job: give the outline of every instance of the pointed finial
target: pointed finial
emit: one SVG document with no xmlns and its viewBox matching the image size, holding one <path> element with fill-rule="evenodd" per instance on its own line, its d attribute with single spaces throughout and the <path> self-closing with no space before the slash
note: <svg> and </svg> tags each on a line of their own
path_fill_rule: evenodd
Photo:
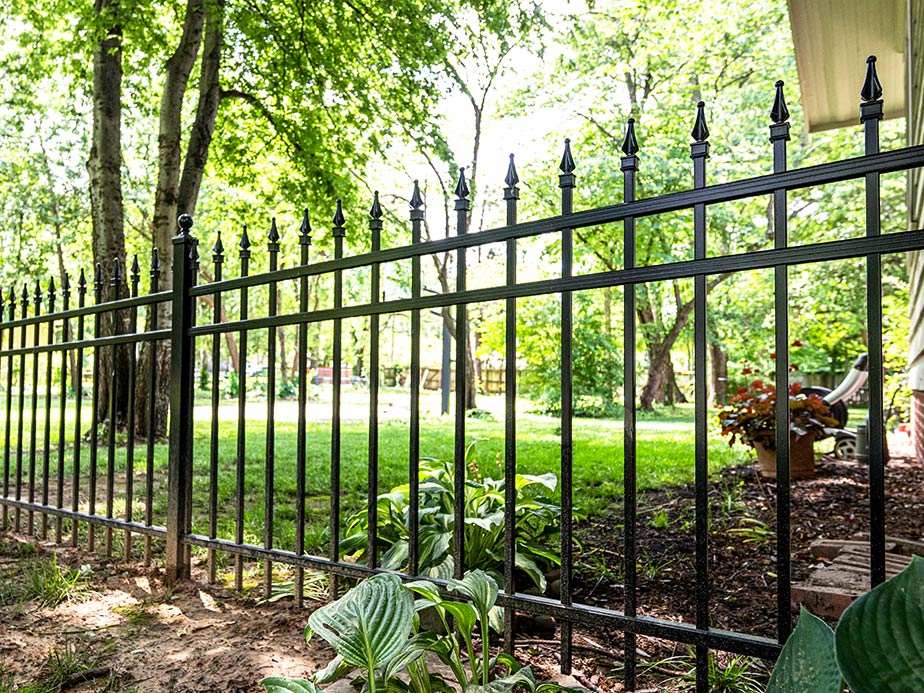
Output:
<svg viewBox="0 0 924 693">
<path fill-rule="evenodd" d="M 97 263 L 95 268 L 94 277 L 94 286 L 97 291 L 101 291 L 103 283 L 102 274 L 102 268 L 100 263 Z"/>
<path fill-rule="evenodd" d="M 278 250 L 278 246 L 278 242 L 280 237 L 278 231 L 276 223 L 276 219 L 274 216 L 271 221 L 271 225 L 268 237 L 271 246 L 275 246 L 277 246 L 275 249 Z M 270 250 L 274 249 L 271 247 Z"/>
<path fill-rule="evenodd" d="M 51 298 L 53 298 L 56 292 L 56 286 L 53 278 L 54 277 L 50 278 L 48 287 L 47 291 L 47 295 Z"/>
<path fill-rule="evenodd" d="M 111 286 L 119 286 L 121 282 L 121 268 L 120 263 L 118 258 L 114 259 L 111 281 Z"/>
<path fill-rule="evenodd" d="M 369 213 L 371 218 L 376 220 L 380 219 L 383 215 L 383 211 L 380 204 L 378 191 L 374 191 L 374 199 Z"/>
<path fill-rule="evenodd" d="M 40 281 L 36 278 L 34 293 L 34 301 L 37 305 L 41 303 L 43 294 L 41 288 Z"/>
<path fill-rule="evenodd" d="M 424 203 L 420 191 L 418 179 L 414 179 L 414 186 L 412 196 L 410 200 L 410 204 L 411 208 L 415 210 L 420 209 Z"/>
<path fill-rule="evenodd" d="M 520 181 L 516 171 L 514 161 L 514 155 L 512 152 L 509 156 L 509 163 L 505 181 L 508 187 L 514 187 Z"/>
<path fill-rule="evenodd" d="M 342 201 L 339 197 L 336 202 L 336 208 L 335 213 L 333 219 L 333 225 L 338 228 L 342 228 L 345 222 L 345 218 L 343 212 L 342 205 Z"/>
<path fill-rule="evenodd" d="M 150 268 L 151 276 L 159 275 L 160 270 L 159 251 L 155 245 L 152 249 L 151 258 L 151 263 Z"/>
<path fill-rule="evenodd" d="M 771 121 L 775 124 L 781 124 L 787 121 L 790 114 L 785 101 L 783 90 L 784 82 L 779 79 L 775 84 L 776 89 L 774 101 L 770 114 Z"/>
<path fill-rule="evenodd" d="M 571 151 L 570 143 L 570 139 L 566 138 L 564 141 L 564 153 L 559 167 L 562 172 L 566 174 L 573 172 L 576 167 Z"/>
<path fill-rule="evenodd" d="M 863 102 L 872 102 L 880 99 L 882 95 L 882 86 L 878 78 L 876 67 L 876 56 L 869 56 L 867 59 L 867 70 L 865 80 L 860 95 Z"/>
<path fill-rule="evenodd" d="M 198 239 L 193 239 L 192 247 L 190 248 L 189 257 L 190 262 L 193 267 L 198 268 L 199 264 L 200 257 L 198 249 L 199 242 Z"/>
<path fill-rule="evenodd" d="M 459 167 L 459 174 L 457 184 L 454 192 L 458 199 L 466 199 L 470 193 L 470 191 L 466 181 L 464 173 L 465 167 Z"/>
<path fill-rule="evenodd" d="M 242 233 L 241 238 L 239 243 L 239 247 L 241 252 L 247 252 L 251 246 L 251 243 L 247 231 L 247 227 L 245 223 L 242 229 Z"/>
<path fill-rule="evenodd" d="M 29 303 L 29 294 L 28 285 L 24 283 L 21 298 L 21 302 L 24 309 Z"/>
<path fill-rule="evenodd" d="M 309 216 L 309 211 L 306 207 L 303 212 L 303 218 L 300 227 L 300 235 L 303 237 L 310 237 L 311 229 L 310 221 Z"/>
<path fill-rule="evenodd" d="M 185 236 L 188 236 L 193 225 L 193 218 L 188 214 L 183 214 L 178 217 L 178 225 L 180 229 L 180 233 Z"/>
<path fill-rule="evenodd" d="M 62 278 L 62 287 L 61 285 L 62 292 L 62 296 L 66 298 L 70 295 L 70 290 L 71 286 L 68 272 L 65 271 Z"/>
<path fill-rule="evenodd" d="M 87 282 L 85 274 L 84 269 L 80 269 L 80 275 L 78 281 L 78 289 L 81 293 L 86 290 Z"/>
<path fill-rule="evenodd" d="M 704 110 L 705 104 L 703 101 L 697 102 L 697 113 L 693 129 L 691 135 L 696 142 L 704 142 L 709 136 L 709 131 L 706 124 L 705 114 Z"/>
<path fill-rule="evenodd" d="M 630 117 L 627 122 L 627 129 L 621 147 L 622 150 L 626 156 L 634 156 L 639 151 L 639 147 L 635 131 L 635 119 Z"/>
<path fill-rule="evenodd" d="M 213 261 L 217 263 L 223 260 L 224 249 L 220 234 L 219 232 L 215 243 L 213 246 Z"/>
<path fill-rule="evenodd" d="M 16 304 L 16 293 L 15 286 L 11 286 L 9 293 L 9 303 L 11 311 L 12 311 Z"/>
<path fill-rule="evenodd" d="M 131 273 L 133 281 L 137 281 L 140 276 L 140 267 L 137 252 L 133 256 L 133 261 L 131 267 Z"/>
</svg>

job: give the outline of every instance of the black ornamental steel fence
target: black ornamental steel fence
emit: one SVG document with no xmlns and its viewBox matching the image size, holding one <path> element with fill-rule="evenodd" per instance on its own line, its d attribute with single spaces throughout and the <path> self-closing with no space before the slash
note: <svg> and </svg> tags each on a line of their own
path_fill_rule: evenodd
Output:
<svg viewBox="0 0 924 693">
<path fill-rule="evenodd" d="M 645 635 L 695 647 L 697 691 L 706 691 L 710 650 L 720 650 L 774 659 L 791 629 L 790 462 L 787 410 L 776 411 L 776 638 L 711 628 L 707 376 L 707 278 L 757 269 L 774 271 L 776 391 L 789 389 L 789 267 L 852 258 L 865 258 L 868 296 L 870 422 L 883 421 L 881 256 L 924 248 L 924 230 L 880 233 L 880 176 L 924 166 L 924 146 L 879 152 L 882 95 L 871 58 L 859 108 L 866 150 L 861 157 L 792 170 L 787 170 L 788 114 L 779 82 L 771 114 L 772 174 L 708 186 L 709 142 L 703 102 L 698 104 L 691 148 L 693 188 L 636 200 L 642 157 L 631 118 L 622 147 L 623 202 L 609 206 L 575 210 L 576 165 L 567 139 L 560 167 L 561 214 L 533 221 L 518 222 L 519 180 L 512 157 L 505 181 L 506 225 L 469 234 L 470 193 L 462 170 L 455 190 L 456 236 L 423 242 L 424 203 L 416 183 L 410 202 L 410 245 L 382 248 L 384 216 L 377 194 L 368 217 L 371 251 L 355 255 L 344 254 L 347 219 L 339 201 L 332 222 L 333 257 L 310 262 L 311 230 L 306 211 L 299 237 L 299 263 L 279 269 L 280 237 L 274 222 L 269 235 L 267 272 L 250 275 L 251 242 L 245 229 L 239 242 L 239 276 L 227 278 L 222 240 L 213 246 L 211 281 L 198 284 L 200 256 L 189 215 L 180 216 L 173 244 L 171 289 L 161 291 L 158 255 L 153 253 L 148 294 L 139 293 L 141 272 L 136 258 L 125 278 L 117 264 L 108 279 L 97 266 L 91 287 L 82 272 L 74 290 L 66 275 L 58 295 L 55 285 L 5 294 L 7 319 L 0 324 L 0 368 L 5 370 L 2 525 L 63 540 L 69 525 L 71 545 L 78 545 L 83 525 L 92 550 L 97 528 L 105 528 L 105 548 L 112 553 L 113 533 L 124 533 L 124 555 L 132 555 L 132 535 L 144 536 L 148 561 L 152 539 L 163 543 L 168 581 L 190 577 L 191 547 L 207 549 L 209 578 L 214 580 L 223 555 L 233 556 L 234 582 L 242 588 L 246 561 L 262 563 L 265 592 L 272 588 L 272 563 L 288 564 L 296 569 L 296 598 L 301 604 L 304 569 L 360 579 L 380 570 L 375 549 L 378 537 L 380 356 L 377 336 L 383 315 L 410 314 L 410 347 L 407 479 L 410 486 L 408 575 L 419 572 L 419 483 L 422 314 L 449 309 L 455 317 L 454 571 L 459 577 L 465 568 L 466 406 L 466 336 L 468 307 L 494 301 L 505 305 L 506 361 L 504 581 L 499 604 L 506 608 L 507 646 L 512 645 L 514 612 L 552 615 L 560 624 L 562 670 L 572 667 L 572 626 L 612 627 L 624 633 L 625 685 L 635 688 L 637 638 Z M 695 570 L 695 617 L 692 624 L 639 614 L 636 389 L 636 287 L 644 283 L 691 278 L 694 287 L 695 541 L 690 553 Z M 574 598 L 573 292 L 622 286 L 624 323 L 623 602 L 621 610 L 578 603 Z M 560 431 L 561 587 L 558 599 L 515 591 L 517 432 L 517 301 L 528 296 L 560 296 L 561 427 Z M 330 439 L 319 443 L 308 431 L 309 367 L 307 348 L 298 349 L 296 451 L 294 505 L 294 543 L 279 547 L 274 530 L 280 510 L 274 489 L 278 464 L 275 412 L 278 327 L 291 327 L 304 347 L 311 326 L 328 325 L 332 332 L 331 373 L 344 372 L 343 323 L 357 318 L 369 321 L 366 564 L 347 561 L 340 556 L 343 377 L 331 377 Z M 793 191 L 853 179 L 865 184 L 865 236 L 797 245 L 789 244 L 787 196 Z M 773 248 L 733 254 L 707 253 L 708 207 L 760 196 L 772 197 Z M 246 470 L 248 427 L 249 336 L 265 332 L 267 368 L 260 541 L 248 538 L 247 513 L 252 510 Z M 636 221 L 680 210 L 692 210 L 693 259 L 639 266 L 636 261 Z M 870 426 L 869 490 L 872 584 L 885 580 L 884 429 Z M 307 464 L 311 450 L 329 444 L 328 555 L 306 554 L 306 482 L 321 472 Z M 576 273 L 573 252 L 575 230 L 622 222 L 623 267 L 609 271 Z M 219 365 L 223 336 L 237 336 L 236 435 L 228 448 L 221 445 Z M 518 241 L 538 236 L 560 242 L 560 269 L 554 278 L 521 281 L 515 261 Z M 467 251 L 490 244 L 505 244 L 508 261 L 505 279 L 497 286 L 470 288 L 467 282 Z M 196 344 L 203 345 L 211 361 L 208 434 L 194 441 Z M 421 258 L 455 251 L 455 290 L 434 294 L 423 292 Z M 156 384 L 167 377 L 171 388 L 166 480 L 155 469 Z M 410 261 L 410 296 L 384 299 L 380 267 L 403 261 Z M 344 305 L 344 275 L 355 270 L 369 271 L 369 301 Z M 163 342 L 170 343 L 170 372 L 158 372 L 157 359 L 139 359 L 141 348 Z M 328 278 L 333 291 L 329 307 L 313 307 L 308 298 L 312 280 Z M 127 387 L 125 441 L 116 436 L 118 389 Z M 297 286 L 298 310 L 279 311 L 278 291 Z M 256 290 L 268 291 L 268 311 L 253 317 L 249 301 Z M 232 468 L 235 487 L 228 498 L 219 497 L 219 473 Z M 194 445 L 204 444 L 208 470 L 194 476 Z M 95 405 L 108 377 L 109 416 Z M 207 504 L 193 507 L 195 485 L 207 488 Z M 147 423 L 146 435 L 136 442 L 136 409 Z M 157 324 L 162 304 L 171 305 L 170 327 Z M 147 401 L 135 400 L 136 382 L 147 379 Z M 234 528 L 223 537 L 218 524 L 224 514 Z M 236 307 L 237 319 L 221 319 L 229 301 Z M 196 310 L 205 298 L 213 310 Z M 87 427 L 82 407 L 92 409 Z"/>
</svg>

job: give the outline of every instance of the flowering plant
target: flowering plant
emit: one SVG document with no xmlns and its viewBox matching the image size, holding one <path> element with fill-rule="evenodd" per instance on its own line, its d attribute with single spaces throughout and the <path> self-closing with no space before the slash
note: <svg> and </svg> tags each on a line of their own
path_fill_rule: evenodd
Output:
<svg viewBox="0 0 924 693">
<path fill-rule="evenodd" d="M 719 413 L 719 420 L 722 426 L 722 434 L 730 437 L 730 446 L 738 440 L 752 447 L 759 443 L 770 450 L 775 449 L 776 388 L 758 380 L 745 387 L 739 388 L 727 407 Z M 820 433 L 825 427 L 837 426 L 837 420 L 829 416 L 830 407 L 817 395 L 803 393 L 800 384 L 794 383 L 789 388 L 789 426 L 791 435 L 800 436 Z"/>
</svg>

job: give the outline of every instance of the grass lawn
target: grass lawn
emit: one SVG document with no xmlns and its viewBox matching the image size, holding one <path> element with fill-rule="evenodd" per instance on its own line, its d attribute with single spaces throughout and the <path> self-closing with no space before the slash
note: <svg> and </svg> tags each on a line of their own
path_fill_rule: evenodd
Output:
<svg viewBox="0 0 924 693">
<path fill-rule="evenodd" d="M 574 504 L 587 514 L 601 514 L 622 492 L 623 466 L 623 428 L 621 420 L 574 420 Z M 639 415 L 637 428 L 638 450 L 637 477 L 640 490 L 693 480 L 693 407 L 680 407 L 656 416 Z M 330 403 L 322 401 L 310 404 L 307 434 L 306 509 L 307 517 L 306 540 L 309 550 L 324 553 L 324 531 L 330 516 Z M 368 400 L 366 393 L 348 390 L 344 396 L 340 498 L 343 518 L 365 507 L 367 494 Z M 274 545 L 288 549 L 294 547 L 297 430 L 295 402 L 279 400 L 275 414 L 275 442 Z M 247 401 L 244 540 L 261 544 L 263 533 L 267 411 L 265 402 Z M 387 391 L 383 392 L 379 437 L 379 494 L 408 480 L 407 392 Z M 518 402 L 517 469 L 522 474 L 560 473 L 561 442 L 558 419 L 529 413 L 531 402 Z M 236 522 L 234 508 L 237 422 L 235 401 L 224 401 L 219 410 L 218 537 L 233 539 Z M 481 396 L 478 405 L 493 414 L 494 419 L 466 419 L 466 438 L 476 441 L 473 454 L 480 474 L 496 478 L 503 474 L 503 397 Z M 198 401 L 195 412 L 194 479 L 194 532 L 208 534 L 210 406 Z M 421 423 L 421 455 L 448 460 L 454 452 L 454 419 L 427 413 Z M 710 472 L 747 460 L 744 448 L 730 448 L 711 421 L 709 446 Z M 163 523 L 166 507 L 167 445 L 155 446 L 155 523 Z M 140 439 L 135 447 L 134 519 L 143 519 L 145 444 Z M 126 434 L 120 433 L 114 463 L 116 471 L 116 516 L 124 516 Z M 100 436 L 98 471 L 97 513 L 104 508 L 105 473 L 108 462 L 105 431 Z M 70 400 L 66 408 L 68 440 L 65 467 L 68 486 L 64 504 L 69 507 L 74 405 Z M 86 508 L 90 450 L 85 439 L 82 452 L 81 505 Z M 31 402 L 25 402 L 23 479 L 27 478 Z M 37 425 L 36 477 L 41 478 L 44 421 L 39 410 Z M 58 408 L 52 408 L 51 478 L 55 478 Z M 437 395 L 427 392 L 422 403 L 422 412 L 438 410 Z M 16 420 L 11 427 L 11 478 L 15 476 Z M 84 433 L 89 423 L 89 405 L 83 404 Z"/>
</svg>

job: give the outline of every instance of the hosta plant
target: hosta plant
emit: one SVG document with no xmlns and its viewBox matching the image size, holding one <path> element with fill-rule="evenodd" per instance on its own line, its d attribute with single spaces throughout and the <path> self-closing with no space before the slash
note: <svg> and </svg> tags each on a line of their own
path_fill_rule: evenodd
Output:
<svg viewBox="0 0 924 693">
<path fill-rule="evenodd" d="M 911 564 L 899 574 L 858 598 L 844 612 L 834 630 L 803 608 L 796 628 L 784 646 L 769 683 L 766 693 L 841 693 L 847 685 L 852 693 L 918 693 L 924 690 L 924 558 L 914 557 Z"/>
<path fill-rule="evenodd" d="M 544 594 L 546 587 L 546 574 L 559 564 L 559 558 L 554 552 L 559 540 L 561 506 L 552 496 L 558 483 L 554 473 L 540 475 L 516 475 L 516 568 Z M 442 579 L 450 578 L 454 572 L 453 554 L 455 517 L 454 510 L 454 462 L 426 459 L 421 461 L 419 476 L 419 505 L 418 552 L 419 574 Z M 505 483 L 503 479 L 479 478 L 469 473 L 465 488 L 464 510 L 465 514 L 464 544 L 465 568 L 483 570 L 502 584 L 504 553 L 504 513 Z M 379 565 L 386 570 L 407 571 L 410 512 L 410 486 L 405 484 L 379 496 L 377 507 Z M 366 556 L 367 515 L 364 509 L 348 520 L 346 535 L 340 546 L 342 555 L 351 555 L 360 560 Z M 467 460 L 472 449 L 469 445 Z"/>
<path fill-rule="evenodd" d="M 260 682 L 269 693 L 319 693 L 324 686 L 359 670 L 356 682 L 364 692 L 386 691 L 390 693 L 449 693 L 459 690 L 468 693 L 505 693 L 518 687 L 534 693 L 555 693 L 566 689 L 557 684 L 537 683 L 530 666 L 520 667 L 514 658 L 504 653 L 491 658 L 487 634 L 491 623 L 497 621 L 495 603 L 499 589 L 493 579 L 482 571 L 471 571 L 461 580 L 448 580 L 448 589 L 468 600 L 456 601 L 444 598 L 435 584 L 428 581 L 418 581 L 403 585 L 397 575 L 385 573 L 376 575 L 349 591 L 344 597 L 311 613 L 306 633 L 308 640 L 315 633 L 327 641 L 338 654 L 327 666 L 307 679 L 267 678 Z M 444 633 L 420 632 L 418 612 L 433 608 L 444 626 Z M 436 655 L 452 674 L 454 681 L 430 670 L 426 656 L 428 652 Z M 474 634 L 477 625 L 481 636 L 481 647 L 476 649 Z"/>
</svg>

